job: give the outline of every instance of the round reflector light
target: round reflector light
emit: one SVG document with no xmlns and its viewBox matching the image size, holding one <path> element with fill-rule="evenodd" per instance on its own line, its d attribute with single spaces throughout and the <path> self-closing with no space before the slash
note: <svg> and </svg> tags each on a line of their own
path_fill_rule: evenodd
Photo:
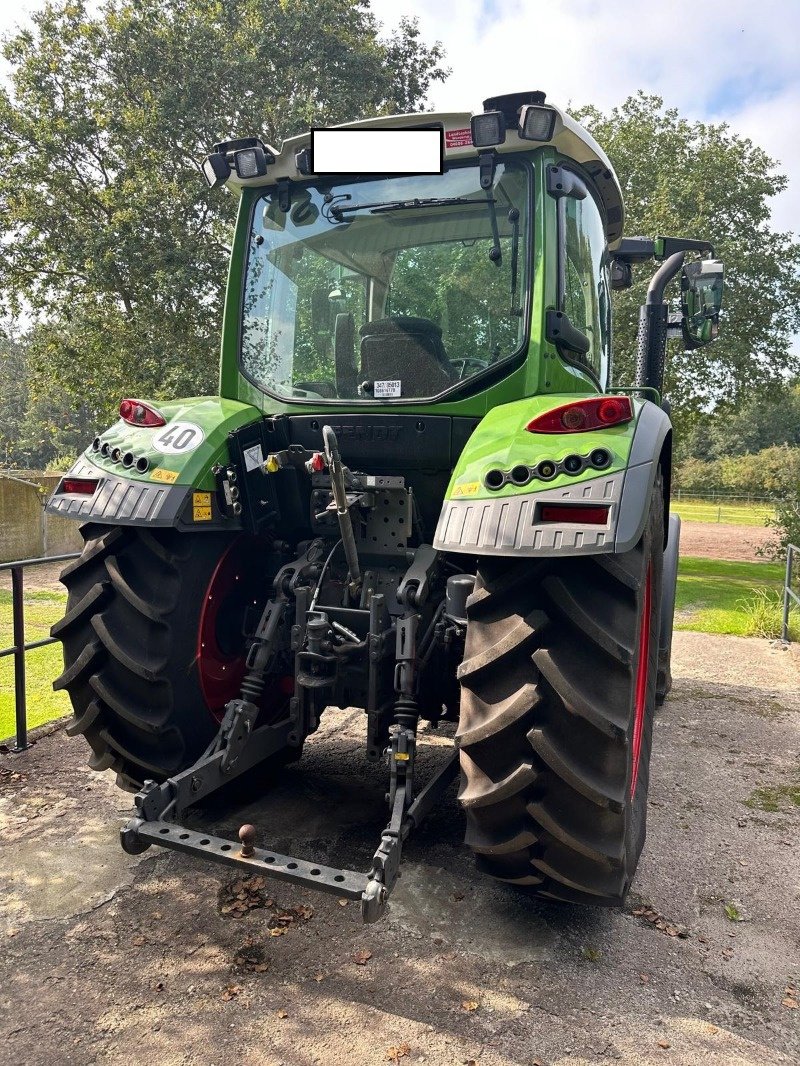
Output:
<svg viewBox="0 0 800 1066">
<path fill-rule="evenodd" d="M 597 416 L 600 421 L 609 424 L 615 423 L 625 417 L 628 413 L 620 400 L 613 398 L 609 398 L 600 403 L 597 409 Z"/>
<path fill-rule="evenodd" d="M 573 431 L 581 429 L 585 424 L 587 420 L 587 416 L 585 410 L 579 406 L 571 406 L 565 408 L 561 415 L 561 422 L 565 429 Z"/>
</svg>

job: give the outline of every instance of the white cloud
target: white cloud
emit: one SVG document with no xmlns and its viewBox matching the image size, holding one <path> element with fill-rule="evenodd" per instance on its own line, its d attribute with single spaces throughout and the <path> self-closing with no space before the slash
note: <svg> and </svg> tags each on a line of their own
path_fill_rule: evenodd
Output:
<svg viewBox="0 0 800 1066">
<path fill-rule="evenodd" d="M 689 117 L 726 122 L 780 160 L 784 171 L 795 176 L 800 168 L 800 140 L 797 121 L 800 87 L 797 41 L 800 37 L 800 5 L 793 0 L 719 0 L 659 4 L 612 0 L 533 0 L 526 3 L 470 0 L 449 6 L 410 0 L 399 6 L 395 0 L 373 0 L 372 8 L 387 28 L 396 25 L 401 14 L 417 16 L 425 40 L 441 39 L 453 72 L 446 84 L 432 88 L 431 101 L 442 110 L 475 110 L 487 95 L 538 88 L 563 107 L 569 101 L 609 108 L 639 89 L 658 93 Z M 773 201 L 774 225 L 800 233 L 800 181 L 793 177 L 788 190 Z"/>
</svg>

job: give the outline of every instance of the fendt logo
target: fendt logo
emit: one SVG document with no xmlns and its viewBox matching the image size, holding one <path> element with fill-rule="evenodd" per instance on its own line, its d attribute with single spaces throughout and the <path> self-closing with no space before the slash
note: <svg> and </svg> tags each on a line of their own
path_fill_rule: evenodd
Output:
<svg viewBox="0 0 800 1066">
<path fill-rule="evenodd" d="M 339 441 L 354 441 L 370 443 L 375 442 L 396 442 L 405 427 L 401 424 L 391 424 L 379 423 L 377 424 L 340 425 L 333 425 L 332 427 Z"/>
</svg>

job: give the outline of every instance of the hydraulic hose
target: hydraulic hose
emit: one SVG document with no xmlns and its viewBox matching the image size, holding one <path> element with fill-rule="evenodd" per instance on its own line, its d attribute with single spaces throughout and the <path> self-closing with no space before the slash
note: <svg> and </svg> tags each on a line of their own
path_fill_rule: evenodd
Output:
<svg viewBox="0 0 800 1066">
<path fill-rule="evenodd" d="M 331 478 L 332 491 L 336 505 L 342 543 L 348 568 L 351 586 L 358 586 L 361 581 L 361 576 L 351 517 L 347 501 L 343 467 L 334 430 L 328 425 L 324 425 L 322 431 L 324 448 Z"/>
</svg>

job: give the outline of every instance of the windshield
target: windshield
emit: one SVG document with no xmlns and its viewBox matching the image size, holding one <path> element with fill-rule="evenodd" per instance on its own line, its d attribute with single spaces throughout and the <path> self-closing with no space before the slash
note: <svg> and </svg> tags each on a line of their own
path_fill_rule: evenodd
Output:
<svg viewBox="0 0 800 1066">
<path fill-rule="evenodd" d="M 528 169 L 521 163 L 497 162 L 492 189 L 481 190 L 478 165 L 453 168 L 441 175 L 400 177 L 291 187 L 289 211 L 282 210 L 280 192 L 274 188 L 257 200 L 250 236 L 242 322 L 242 368 L 260 387 L 282 398 L 373 401 L 432 398 L 517 353 L 523 344 L 528 277 Z"/>
</svg>

